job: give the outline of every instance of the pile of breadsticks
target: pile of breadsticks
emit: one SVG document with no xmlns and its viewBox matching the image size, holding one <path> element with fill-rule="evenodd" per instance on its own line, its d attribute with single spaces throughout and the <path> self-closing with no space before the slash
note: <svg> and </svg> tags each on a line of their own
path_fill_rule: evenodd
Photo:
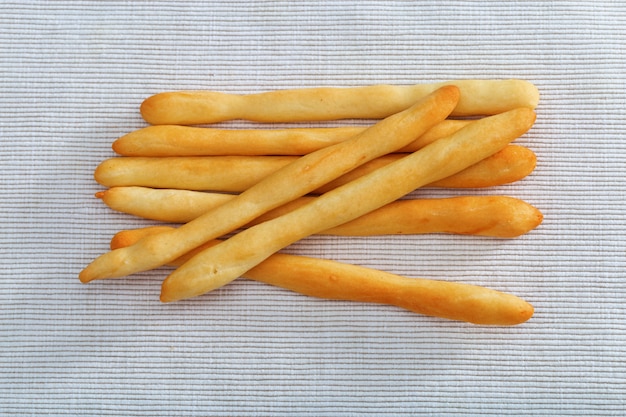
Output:
<svg viewBox="0 0 626 417">
<path fill-rule="evenodd" d="M 112 209 L 160 222 L 181 224 L 177 227 L 162 225 L 117 233 L 111 241 L 111 250 L 97 258 L 78 275 L 82 282 L 119 277 L 168 265 L 177 267 L 162 283 L 161 302 L 171 302 L 204 294 L 243 276 L 315 297 L 390 304 L 423 314 L 481 324 L 511 325 L 524 322 L 533 315 L 533 306 L 515 296 L 474 285 L 400 276 L 355 265 L 279 253 L 286 246 L 314 234 L 359 235 L 451 233 L 513 238 L 534 229 L 542 220 L 541 212 L 523 201 L 507 196 L 471 196 L 423 199 L 401 198 L 421 187 L 477 188 L 495 186 L 519 180 L 533 171 L 537 160 L 531 149 L 509 144 L 532 127 L 539 96 L 536 87 L 522 80 L 464 80 L 445 83 L 404 86 L 381 85 L 349 88 L 310 88 L 241 95 L 203 91 L 159 93 L 146 99 L 139 110 L 151 126 L 127 134 L 112 143 L 117 156 L 100 163 L 95 172 L 96 181 L 107 188 L 96 195 Z M 237 119 L 263 123 L 317 122 L 345 119 L 373 119 L 368 126 L 312 127 L 285 126 L 263 129 L 223 129 L 205 125 Z"/>
</svg>

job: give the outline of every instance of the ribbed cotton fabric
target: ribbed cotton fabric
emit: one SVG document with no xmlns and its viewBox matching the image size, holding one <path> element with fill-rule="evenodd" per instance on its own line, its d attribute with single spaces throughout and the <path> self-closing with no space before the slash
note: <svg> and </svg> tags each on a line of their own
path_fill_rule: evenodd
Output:
<svg viewBox="0 0 626 417">
<path fill-rule="evenodd" d="M 0 262 L 0 414 L 8 416 L 398 416 L 621 416 L 626 408 L 626 214 L 626 116 L 626 9 L 621 1 L 211 1 L 4 1 L 0 15 Z M 160 91 L 202 89 L 244 93 L 299 87 L 426 83 L 464 78 L 521 78 L 537 84 L 542 95 L 535 127 L 517 142 L 531 148 L 539 157 L 536 171 L 519 183 L 483 190 L 419 190 L 408 198 L 460 195 L 504 194 L 523 199 L 541 209 L 546 218 L 539 228 L 516 240 L 440 235 L 357 238 L 313 236 L 286 248 L 285 252 L 336 259 L 404 275 L 472 283 L 516 294 L 535 305 L 535 316 L 525 324 L 509 328 L 477 326 L 421 316 L 388 306 L 314 299 L 243 279 L 205 296 L 165 306 L 157 300 L 166 268 L 128 278 L 80 285 L 77 272 L 108 248 L 109 239 L 118 230 L 154 224 L 109 210 L 93 194 L 102 188 L 92 179 L 95 166 L 113 155 L 110 145 L 119 136 L 145 126 L 138 111 L 142 99 Z M 222 127 L 250 127 L 245 122 L 222 123 Z"/>
</svg>

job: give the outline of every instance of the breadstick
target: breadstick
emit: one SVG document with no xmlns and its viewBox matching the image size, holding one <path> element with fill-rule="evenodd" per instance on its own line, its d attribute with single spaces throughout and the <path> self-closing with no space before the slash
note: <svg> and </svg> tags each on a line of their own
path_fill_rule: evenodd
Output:
<svg viewBox="0 0 626 417">
<path fill-rule="evenodd" d="M 338 226 L 385 205 L 420 187 L 460 171 L 491 155 L 528 130 L 534 122 L 536 113 L 526 108 L 520 108 L 494 116 L 484 118 L 469 125 L 450 136 L 443 138 L 408 156 L 324 194 L 312 202 L 277 218 L 246 229 L 219 244 L 204 251 L 194 257 L 167 277 L 162 286 L 161 301 L 168 302 L 197 296 L 227 284 L 277 251 L 309 235 Z"/>
<path fill-rule="evenodd" d="M 362 132 L 367 127 L 305 128 L 271 129 L 231 129 L 233 130 L 170 125 L 159 125 L 146 127 L 120 137 L 111 145 L 115 153 L 125 156 L 165 157 L 172 156 L 267 155 L 303 155 L 348 139 Z M 398 151 L 403 152 L 412 152 L 437 139 L 453 133 L 472 121 L 466 120 L 445 120 L 438 124 L 407 146 Z"/>
<path fill-rule="evenodd" d="M 426 185 L 433 188 L 485 188 L 515 182 L 525 177 L 533 171 L 536 166 L 536 155 L 530 149 L 516 145 L 507 145 L 501 150 L 479 162 L 455 174 Z M 338 178 L 316 189 L 315 193 L 322 194 L 398 160 L 404 156 L 396 153 L 383 156 L 360 166 Z"/>
<path fill-rule="evenodd" d="M 530 174 L 536 168 L 536 155 L 529 149 L 521 146 L 509 145 L 501 151 L 486 159 L 454 175 L 429 184 L 428 187 L 439 188 L 482 188 L 511 183 L 519 180 Z"/>
<path fill-rule="evenodd" d="M 359 87 L 339 88 L 331 87 L 273 91 L 255 94 L 239 95 L 210 91 L 164 92 L 149 97 L 141 104 L 140 111 L 144 119 L 151 124 L 193 125 L 214 123 L 234 119 L 244 119 L 260 122 L 284 122 L 350 119 L 380 119 L 404 110 L 423 97 L 445 85 L 456 85 L 461 90 L 461 99 L 451 115 L 459 116 L 493 115 L 519 107 L 536 108 L 539 98 L 538 90 L 533 84 L 522 80 L 458 80 L 447 82 L 412 85 L 376 85 Z"/>
<path fill-rule="evenodd" d="M 225 204 L 219 206 L 174 231 L 148 238 L 130 247 L 103 254 L 84 269 L 78 277 L 84 283 L 95 279 L 118 277 L 158 267 L 209 240 L 219 237 L 244 225 L 260 215 L 308 193 L 331 180 L 363 163 L 404 146 L 447 117 L 458 101 L 460 91 L 452 85 L 438 90 L 408 109 L 383 120 L 351 139 L 319 150 L 301 157 L 287 166 L 275 172 Z"/>
<path fill-rule="evenodd" d="M 466 196 L 437 199 L 402 200 L 393 202 L 344 224 L 319 232 L 321 234 L 356 236 L 364 236 L 398 234 L 444 233 L 509 238 L 520 236 L 537 227 L 543 219 L 542 213 L 536 208 L 522 200 L 505 196 Z"/>
<path fill-rule="evenodd" d="M 266 177 L 298 159 L 298 156 L 207 156 L 203 157 L 116 157 L 105 160 L 96 168 L 94 176 L 96 181 L 105 187 L 138 186 L 157 188 L 173 188 L 200 191 L 242 192 L 261 181 Z M 460 173 L 430 185 L 434 187 L 463 188 L 489 187 L 517 181 L 532 172 L 536 165 L 536 156 L 530 149 L 515 145 L 508 145 L 500 151 Z M 407 155 L 395 153 L 379 157 L 362 165 L 313 191 L 317 195 L 326 192 L 399 159 Z"/>
<path fill-rule="evenodd" d="M 521 200 L 503 196 L 467 196 L 436 199 L 421 199 L 396 201 L 364 215 L 352 221 L 319 233 L 324 234 L 357 236 L 399 234 L 449 233 L 501 237 L 515 237 L 528 232 L 538 226 L 542 220 L 541 212 L 529 204 Z M 97 194 L 108 206 L 116 210 L 148 219 L 174 223 L 184 223 L 190 221 L 211 209 L 234 198 L 231 194 L 208 193 L 182 190 L 165 190 L 140 187 L 115 187 Z M 276 209 L 270 211 L 249 223 L 248 227 L 275 218 L 296 208 L 313 201 L 315 197 L 302 197 Z"/>
<path fill-rule="evenodd" d="M 303 294 L 320 298 L 367 302 L 394 305 L 421 314 L 485 325 L 515 325 L 527 321 L 534 313 L 533 306 L 518 297 L 482 287 L 466 284 L 415 278 L 408 278 L 368 268 L 331 261 L 281 254 L 275 254 L 245 273 L 246 277 Z"/>
<path fill-rule="evenodd" d="M 200 216 L 208 211 L 233 199 L 235 195 L 231 194 L 213 193 L 174 189 L 156 189 L 147 187 L 129 186 L 120 186 L 96 193 L 96 197 L 100 198 L 107 206 L 114 210 L 147 219 L 173 223 L 186 223 Z"/>
<path fill-rule="evenodd" d="M 534 310 L 531 304 L 515 296 L 479 286 L 419 278 L 408 278 L 393 274 L 368 268 L 326 260 L 283 254 L 275 254 L 245 273 L 244 277 L 293 291 L 302 294 L 326 299 L 376 303 L 396 306 L 420 314 L 484 325 L 516 325 L 526 321 L 532 317 Z M 140 229 L 123 231 L 116 234 L 111 241 L 111 250 L 132 245 L 145 236 L 170 230 L 165 226 Z M 191 254 L 170 262 L 172 266 L 181 266 Z M 218 243 L 218 241 L 212 241 L 202 246 L 202 250 Z"/>
<path fill-rule="evenodd" d="M 296 156 L 218 156 L 191 157 L 166 157 L 162 158 L 140 157 L 116 157 L 105 160 L 95 170 L 94 177 L 97 182 L 107 187 L 124 186 L 142 186 L 156 188 L 175 188 L 201 191 L 205 190 L 229 192 L 241 192 L 249 188 L 300 158 Z"/>
</svg>

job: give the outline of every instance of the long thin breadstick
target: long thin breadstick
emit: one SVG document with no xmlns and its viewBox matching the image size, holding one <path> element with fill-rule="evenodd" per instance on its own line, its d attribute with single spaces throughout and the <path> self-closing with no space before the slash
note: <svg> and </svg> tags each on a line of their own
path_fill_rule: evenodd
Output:
<svg viewBox="0 0 626 417">
<path fill-rule="evenodd" d="M 157 125 L 164 124 L 183 125 L 206 124 L 235 119 L 245 119 L 260 122 L 279 122 L 312 121 L 358 118 L 374 119 L 383 118 L 403 110 L 430 93 L 445 85 L 457 85 L 461 91 L 461 98 L 452 115 L 457 116 L 492 115 L 520 107 L 536 108 L 539 98 L 538 90 L 533 84 L 522 80 L 457 80 L 448 82 L 412 85 L 379 85 L 343 88 L 313 88 L 264 92 L 255 94 L 239 95 L 208 91 L 168 92 L 160 93 L 147 98 L 141 105 L 140 110 L 143 117 L 148 123 Z"/>
<path fill-rule="evenodd" d="M 319 150 L 301 157 L 292 163 L 270 175 L 229 202 L 219 206 L 190 222 L 171 232 L 145 239 L 130 247 L 106 253 L 97 258 L 78 275 L 81 282 L 88 282 L 95 279 L 120 277 L 160 266 L 207 241 L 223 235 L 244 225 L 260 215 L 308 193 L 359 165 L 404 146 L 447 117 L 460 98 L 458 88 L 449 86 L 440 89 L 406 110 L 380 121 L 352 139 Z M 388 140 L 380 140 L 381 136 Z"/>
<path fill-rule="evenodd" d="M 197 296 L 225 285 L 255 266 L 274 253 L 294 242 L 315 233 L 340 225 L 385 205 L 422 186 L 458 172 L 496 152 L 528 130 L 534 122 L 536 115 L 531 109 L 521 108 L 493 116 L 484 118 L 469 125 L 450 136 L 443 138 L 408 156 L 322 195 L 314 201 L 284 215 L 244 230 L 221 243 L 198 254 L 167 277 L 162 286 L 161 301 L 168 302 Z"/>
<path fill-rule="evenodd" d="M 298 156 L 207 156 L 203 157 L 116 157 L 105 160 L 96 168 L 94 176 L 97 182 L 106 187 L 137 186 L 156 188 L 173 188 L 200 191 L 242 192 L 261 181 L 266 177 L 298 159 Z M 510 145 L 495 154 L 459 173 L 430 185 L 434 187 L 461 188 L 471 188 L 495 186 L 520 180 L 533 171 L 536 165 L 536 156 L 530 149 L 516 145 Z M 359 177 L 406 156 L 406 154 L 394 153 L 379 157 L 362 165 L 313 191 L 317 194 L 326 192 Z"/>
<path fill-rule="evenodd" d="M 124 156 L 166 157 L 173 156 L 267 155 L 303 155 L 348 139 L 362 132 L 367 127 L 305 128 L 266 129 L 221 129 L 171 125 L 158 125 L 136 130 L 117 139 L 112 146 L 115 152 Z M 439 138 L 448 136 L 472 121 L 468 120 L 444 120 L 401 149 L 400 152 L 413 152 Z"/>
<path fill-rule="evenodd" d="M 514 237 L 524 234 L 538 226 L 542 220 L 542 213 L 530 204 L 515 198 L 503 196 L 465 196 L 439 199 L 421 199 L 396 201 L 364 215 L 352 221 L 319 233 L 324 234 L 360 236 L 394 234 L 450 233 L 500 237 Z M 209 210 L 234 198 L 231 194 L 208 193 L 182 190 L 167 190 L 138 187 L 115 187 L 97 194 L 108 206 L 116 210 L 148 219 L 176 223 L 183 223 L 191 221 Z M 247 224 L 251 226 L 275 218 L 305 204 L 313 201 L 315 197 L 302 197 L 267 213 Z"/>
<path fill-rule="evenodd" d="M 283 254 L 275 254 L 245 273 L 245 277 L 254 280 L 287 289 L 301 294 L 327 299 L 385 304 L 399 307 L 420 314 L 484 325 L 514 325 L 522 323 L 531 318 L 534 312 L 532 305 L 515 296 L 479 286 L 419 278 L 409 278 L 369 268 L 326 260 Z M 166 227 L 153 227 L 149 228 L 118 232 L 111 241 L 111 250 L 132 245 L 145 236 L 170 230 Z M 181 266 L 191 254 L 170 262 L 172 266 Z M 215 245 L 218 241 L 211 241 L 204 245 L 203 249 Z"/>
<path fill-rule="evenodd" d="M 441 188 L 485 188 L 514 182 L 522 179 L 532 172 L 536 166 L 536 155 L 528 148 L 516 145 L 507 145 L 503 149 L 467 168 L 450 176 L 426 185 L 430 187 Z M 366 163 L 315 190 L 315 193 L 321 194 L 329 191 L 396 161 L 405 156 L 400 154 L 389 154 Z"/>
<path fill-rule="evenodd" d="M 214 156 L 196 157 L 165 157 L 161 158 L 143 157 L 116 157 L 105 160 L 96 167 L 94 177 L 97 182 L 106 187 L 125 186 L 142 186 L 156 188 L 175 188 L 201 191 L 205 190 L 229 192 L 241 192 L 249 188 L 300 158 L 296 156 Z"/>
<path fill-rule="evenodd" d="M 426 186 L 430 187 L 441 188 L 482 188 L 511 183 L 520 180 L 528 175 L 535 169 L 537 160 L 536 156 L 533 151 L 522 146 L 510 145 L 495 154 L 475 164 L 456 174 L 431 183 Z"/>
</svg>

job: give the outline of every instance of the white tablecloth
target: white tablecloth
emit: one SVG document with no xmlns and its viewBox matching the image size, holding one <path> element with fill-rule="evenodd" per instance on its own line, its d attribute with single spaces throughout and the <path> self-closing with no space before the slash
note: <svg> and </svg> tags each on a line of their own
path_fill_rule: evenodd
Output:
<svg viewBox="0 0 626 417">
<path fill-rule="evenodd" d="M 0 415 L 230 416 L 485 415 L 618 416 L 626 410 L 626 214 L 626 117 L 626 6 L 620 1 L 249 1 L 3 1 L 0 16 L 0 272 Z M 153 224 L 106 208 L 93 194 L 102 188 L 93 180 L 93 169 L 113 153 L 110 146 L 117 137 L 145 126 L 137 110 L 142 100 L 155 92 L 200 88 L 240 93 L 299 87 L 421 83 L 466 78 L 521 78 L 535 83 L 542 93 L 535 127 L 518 141 L 538 154 L 537 170 L 518 183 L 487 190 L 423 190 L 415 195 L 505 194 L 526 200 L 541 209 L 546 218 L 540 227 L 517 240 L 440 235 L 364 238 L 312 237 L 288 247 L 288 252 L 341 260 L 401 274 L 477 284 L 518 295 L 535 305 L 535 316 L 522 326 L 485 327 L 422 316 L 387 306 L 314 299 L 243 279 L 197 299 L 165 305 L 157 301 L 165 269 L 126 278 L 81 285 L 76 274 L 107 248 L 110 237 L 119 230 Z"/>
</svg>

